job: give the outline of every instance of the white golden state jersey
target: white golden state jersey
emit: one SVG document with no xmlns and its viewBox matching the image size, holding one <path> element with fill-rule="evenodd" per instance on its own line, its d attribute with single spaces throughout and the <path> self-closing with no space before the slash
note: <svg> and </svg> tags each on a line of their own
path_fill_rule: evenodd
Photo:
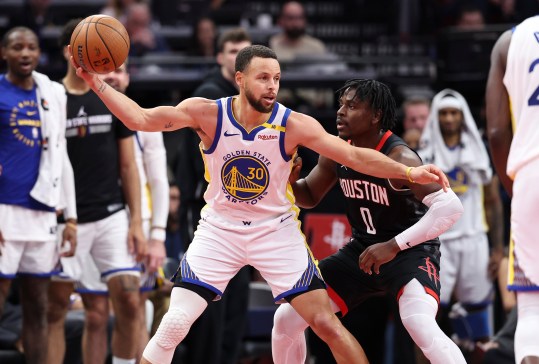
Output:
<svg viewBox="0 0 539 364">
<path fill-rule="evenodd" d="M 238 123 L 233 115 L 232 104 L 234 96 L 217 100 L 219 110 L 215 136 L 211 147 L 202 151 L 206 170 L 206 179 L 210 183 L 204 195 L 207 206 L 227 220 L 250 221 L 261 221 L 274 218 L 291 211 L 297 211 L 294 205 L 295 201 L 292 190 L 288 180 L 292 166 L 292 158 L 286 154 L 284 145 L 286 125 L 291 110 L 278 103 L 274 107 L 268 121 L 248 132 Z"/>
<path fill-rule="evenodd" d="M 520 168 L 529 162 L 539 158 L 539 128 L 537 122 L 539 118 L 539 16 L 535 16 L 524 21 L 514 28 L 509 48 L 505 75 L 503 80 L 510 98 L 514 134 L 508 158 L 507 169 L 507 174 L 513 178 Z"/>
</svg>

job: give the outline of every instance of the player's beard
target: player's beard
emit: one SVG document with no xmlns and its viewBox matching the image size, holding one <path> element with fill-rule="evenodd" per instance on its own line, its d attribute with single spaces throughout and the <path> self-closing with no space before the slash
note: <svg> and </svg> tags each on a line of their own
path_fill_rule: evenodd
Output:
<svg viewBox="0 0 539 364">
<path fill-rule="evenodd" d="M 269 107 L 265 107 L 262 103 L 262 99 L 255 99 L 254 95 L 247 89 L 245 89 L 245 94 L 248 101 L 251 106 L 257 111 L 261 113 L 267 113 L 271 112 L 273 108 L 275 103 L 272 103 Z"/>
</svg>

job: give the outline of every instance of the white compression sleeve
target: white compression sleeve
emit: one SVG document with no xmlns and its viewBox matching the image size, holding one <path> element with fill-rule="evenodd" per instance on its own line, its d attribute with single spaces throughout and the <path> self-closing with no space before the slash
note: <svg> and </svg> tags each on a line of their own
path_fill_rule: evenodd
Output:
<svg viewBox="0 0 539 364">
<path fill-rule="evenodd" d="M 304 330 L 309 326 L 298 313 L 294 309 L 290 304 L 281 304 L 277 310 L 274 317 L 274 325 L 272 331 L 272 353 L 274 364 L 283 364 L 304 363 L 306 358 L 307 348 Z"/>
<path fill-rule="evenodd" d="M 401 250 L 409 248 L 431 239 L 435 238 L 447 230 L 459 219 L 463 212 L 463 206 L 459 199 L 453 191 L 449 189 L 447 192 L 440 190 L 425 196 L 422 202 L 429 208 L 426 214 L 415 224 L 396 236 L 395 239 Z"/>
<path fill-rule="evenodd" d="M 162 133 L 148 132 L 139 132 L 139 137 L 143 138 L 144 148 L 142 155 L 144 167 L 144 172 L 150 187 L 152 210 L 152 228 L 160 228 L 151 230 L 151 238 L 165 241 L 165 231 L 169 210 L 169 186 L 167 172 L 166 151 L 164 145 Z"/>
<path fill-rule="evenodd" d="M 402 322 L 408 332 L 414 341 L 432 364 L 466 364 L 465 358 L 460 350 L 452 340 L 447 337 L 439 327 L 435 318 L 438 307 L 436 300 L 430 295 L 426 293 L 425 289 L 416 279 L 412 279 L 404 288 L 403 293 L 399 299 L 399 310 Z"/>
</svg>

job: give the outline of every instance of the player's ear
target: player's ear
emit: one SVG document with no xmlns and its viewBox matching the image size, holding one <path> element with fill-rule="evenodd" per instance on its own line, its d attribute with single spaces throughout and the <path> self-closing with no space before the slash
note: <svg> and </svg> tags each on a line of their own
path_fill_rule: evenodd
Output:
<svg viewBox="0 0 539 364">
<path fill-rule="evenodd" d="M 376 124 L 379 123 L 382 117 L 382 110 L 377 110 L 373 112 L 373 115 L 372 124 Z"/>
<path fill-rule="evenodd" d="M 68 49 L 68 47 L 66 44 L 64 47 L 63 45 L 62 52 L 63 55 L 65 60 L 69 61 L 71 54 Z"/>
<path fill-rule="evenodd" d="M 241 87 L 243 82 L 243 78 L 244 76 L 242 72 L 238 71 L 237 70 L 235 74 L 235 78 L 236 84 L 240 87 Z"/>
</svg>

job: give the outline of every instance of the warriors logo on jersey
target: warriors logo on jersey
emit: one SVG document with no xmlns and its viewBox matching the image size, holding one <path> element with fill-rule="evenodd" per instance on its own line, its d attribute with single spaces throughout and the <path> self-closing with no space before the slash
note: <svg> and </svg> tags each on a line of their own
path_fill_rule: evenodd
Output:
<svg viewBox="0 0 539 364">
<path fill-rule="evenodd" d="M 240 202 L 247 201 L 253 201 L 250 203 L 256 203 L 256 199 L 263 197 L 265 191 L 269 183 L 269 176 L 268 169 L 262 161 L 254 157 L 242 155 L 231 159 L 224 164 L 221 173 L 221 177 L 224 188 L 228 194 Z"/>
<path fill-rule="evenodd" d="M 465 194 L 468 190 L 469 186 L 469 178 L 466 172 L 462 168 L 457 166 L 451 171 L 446 173 L 450 183 L 451 188 L 456 194 L 460 196 Z"/>
</svg>

